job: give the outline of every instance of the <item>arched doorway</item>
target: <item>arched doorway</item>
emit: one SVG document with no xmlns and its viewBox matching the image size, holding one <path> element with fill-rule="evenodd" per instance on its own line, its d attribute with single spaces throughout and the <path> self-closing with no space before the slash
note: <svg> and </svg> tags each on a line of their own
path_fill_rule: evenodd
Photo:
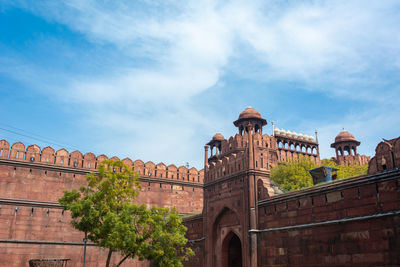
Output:
<svg viewBox="0 0 400 267">
<path fill-rule="evenodd" d="M 212 243 L 212 259 L 209 265 L 213 267 L 223 267 L 238 266 L 242 266 L 242 252 L 243 245 L 241 239 L 242 226 L 239 220 L 235 211 L 227 207 L 224 207 L 214 221 L 213 228 L 213 234 L 211 239 Z M 240 259 L 239 261 L 240 265 L 230 265 L 231 259 L 235 255 L 239 255 Z"/>
<path fill-rule="evenodd" d="M 242 247 L 240 239 L 237 235 L 232 232 L 231 233 L 227 235 L 223 243 L 222 254 L 222 266 L 225 267 L 242 267 Z"/>
<path fill-rule="evenodd" d="M 234 234 L 230 241 L 228 247 L 228 267 L 242 267 L 242 249 L 240 239 L 235 235 Z"/>
</svg>

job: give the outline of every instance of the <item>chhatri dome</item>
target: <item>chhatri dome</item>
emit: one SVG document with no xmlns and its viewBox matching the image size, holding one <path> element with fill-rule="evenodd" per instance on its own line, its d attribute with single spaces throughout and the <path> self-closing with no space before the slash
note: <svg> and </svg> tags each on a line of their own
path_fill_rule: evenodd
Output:
<svg viewBox="0 0 400 267">
<path fill-rule="evenodd" d="M 239 126 L 243 121 L 254 120 L 258 121 L 261 123 L 261 127 L 267 124 L 266 120 L 262 118 L 260 113 L 256 110 L 250 106 L 240 113 L 239 117 L 234 123 L 235 126 Z"/>
<path fill-rule="evenodd" d="M 344 142 L 358 142 L 352 134 L 347 131 L 343 130 L 335 137 L 335 143 Z"/>
<path fill-rule="evenodd" d="M 221 133 L 217 133 L 213 136 L 212 140 L 219 141 L 221 141 L 225 139 L 223 135 Z"/>
<path fill-rule="evenodd" d="M 261 118 L 261 114 L 256 110 L 250 106 L 245 109 L 245 110 L 241 112 L 238 119 L 257 118 Z"/>
</svg>

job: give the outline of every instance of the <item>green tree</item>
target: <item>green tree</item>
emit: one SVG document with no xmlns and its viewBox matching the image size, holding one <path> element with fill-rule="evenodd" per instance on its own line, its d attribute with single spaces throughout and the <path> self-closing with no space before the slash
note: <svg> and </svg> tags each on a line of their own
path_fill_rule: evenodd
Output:
<svg viewBox="0 0 400 267">
<path fill-rule="evenodd" d="M 323 158 L 321 166 L 326 166 L 333 167 L 339 169 L 337 172 L 337 179 L 339 180 L 358 176 L 367 174 L 368 168 L 368 164 L 358 165 L 339 165 L 335 163 L 332 159 L 324 159 Z"/>
<path fill-rule="evenodd" d="M 322 166 L 326 166 L 333 167 L 340 170 L 337 171 L 337 179 L 343 179 L 367 174 L 368 164 L 361 165 L 339 165 L 335 163 L 332 159 L 323 159 L 320 165 L 315 164 L 312 160 L 307 157 L 299 157 L 299 158 L 290 162 L 284 163 L 280 163 L 276 166 L 272 168 L 271 173 L 271 180 L 275 182 L 279 188 L 285 192 L 288 192 L 302 189 L 313 185 L 312 178 L 308 170 Z"/>
<path fill-rule="evenodd" d="M 309 170 L 318 167 L 315 163 L 308 158 L 304 157 L 299 157 L 299 158 L 290 162 L 280 163 L 276 166 L 271 169 L 271 179 L 283 192 L 287 192 L 297 190 L 308 187 L 312 186 L 313 184 L 311 175 L 309 174 Z"/>
<path fill-rule="evenodd" d="M 183 225 L 178 213 L 175 209 L 161 208 L 154 207 L 149 209 L 144 205 L 139 205 L 134 202 L 140 188 L 138 177 L 131 169 L 120 161 L 105 160 L 101 163 L 97 172 L 86 175 L 88 186 L 83 186 L 78 190 L 64 191 L 64 196 L 58 200 L 64 208 L 71 211 L 71 222 L 74 228 L 84 232 L 92 242 L 109 250 L 106 263 L 106 267 L 110 265 L 111 256 L 114 251 L 120 252 L 123 256 L 117 266 L 128 258 L 134 258 L 151 260 L 158 266 L 182 266 L 182 262 L 194 253 L 188 248 L 184 248 L 188 240 L 184 237 L 186 229 Z"/>
</svg>

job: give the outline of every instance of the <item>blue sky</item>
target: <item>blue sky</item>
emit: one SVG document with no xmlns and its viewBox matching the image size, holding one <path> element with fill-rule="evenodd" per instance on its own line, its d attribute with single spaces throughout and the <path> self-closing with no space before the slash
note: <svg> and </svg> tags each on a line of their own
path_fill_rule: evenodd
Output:
<svg viewBox="0 0 400 267">
<path fill-rule="evenodd" d="M 237 132 L 232 123 L 243 109 L 249 106 L 256 108 L 268 122 L 264 132 L 271 133 L 271 120 L 280 128 L 311 135 L 318 129 L 321 157 L 330 157 L 335 153 L 329 146 L 343 127 L 361 141 L 359 153 L 373 155 L 377 142 L 399 136 L 400 130 L 400 1 L 197 1 L 91 1 L 87 0 L 53 1 L 0 1 L 0 137 L 13 142 L 36 143 L 42 147 L 49 145 L 99 154 L 183 165 L 187 163 L 201 169 L 204 146 L 215 132 L 221 132 L 226 138 Z"/>
</svg>

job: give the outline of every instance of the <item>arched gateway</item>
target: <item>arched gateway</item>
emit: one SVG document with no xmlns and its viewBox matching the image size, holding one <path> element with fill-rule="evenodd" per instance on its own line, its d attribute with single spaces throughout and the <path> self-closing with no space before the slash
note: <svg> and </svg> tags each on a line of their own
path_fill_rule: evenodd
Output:
<svg viewBox="0 0 400 267">
<path fill-rule="evenodd" d="M 276 149 L 272 150 L 269 148 L 276 140 L 272 137 L 262 134 L 262 127 L 267 123 L 255 109 L 247 107 L 233 124 L 238 127 L 238 134 L 228 140 L 220 134 L 215 135 L 205 148 L 205 169 L 203 222 L 204 240 L 204 266 L 211 267 L 252 267 L 257 266 L 257 234 L 249 230 L 258 229 L 257 222 L 257 205 L 258 199 L 274 194 L 269 182 L 269 167 L 275 164 L 278 158 Z M 215 147 L 217 153 L 209 155 L 208 145 L 212 151 Z"/>
<path fill-rule="evenodd" d="M 240 236 L 242 231 L 242 228 L 239 220 L 235 212 L 230 209 L 225 207 L 220 213 L 215 220 L 213 232 L 214 238 L 213 250 L 214 258 L 213 266 L 230 267 L 242 267 L 242 244 Z"/>
<path fill-rule="evenodd" d="M 222 251 L 222 267 L 242 267 L 242 247 L 240 238 L 235 234 L 231 231 L 225 238 L 223 242 Z"/>
</svg>

